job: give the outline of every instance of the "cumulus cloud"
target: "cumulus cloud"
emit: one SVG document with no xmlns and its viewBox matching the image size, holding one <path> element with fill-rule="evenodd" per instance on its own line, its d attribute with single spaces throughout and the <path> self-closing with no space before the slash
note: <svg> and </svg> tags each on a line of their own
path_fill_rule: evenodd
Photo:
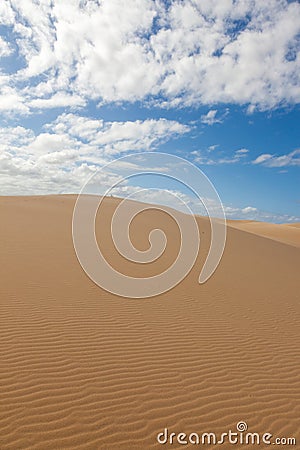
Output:
<svg viewBox="0 0 300 450">
<path fill-rule="evenodd" d="M 52 122 L 46 124 L 41 132 L 36 134 L 32 129 L 21 127 L 6 127 L 0 128 L 0 186 L 2 194 L 8 194 L 74 192 L 79 192 L 82 185 L 93 172 L 100 166 L 107 163 L 113 158 L 120 156 L 126 152 L 154 150 L 158 145 L 168 140 L 173 139 L 189 131 L 189 127 L 178 122 L 164 119 L 148 119 L 143 121 L 123 122 L 106 122 L 100 119 L 94 119 L 65 112 Z"/>
<path fill-rule="evenodd" d="M 12 52 L 12 50 L 8 42 L 6 41 L 0 36 L 0 58 L 3 57 L 9 56 Z"/>
<path fill-rule="evenodd" d="M 280 168 L 280 167 L 293 166 L 300 166 L 300 149 L 295 150 L 289 153 L 289 154 L 278 156 L 270 154 L 263 154 L 257 157 L 253 162 L 253 164 L 261 164 L 267 167 Z"/>
<path fill-rule="evenodd" d="M 25 99 L 22 95 L 17 89 L 12 87 L 8 85 L 8 81 L 7 77 L 2 77 L 2 87 L 0 79 L 0 111 L 3 113 L 7 113 L 11 115 L 18 113 L 23 114 L 28 114 L 30 109 L 28 105 L 25 103 Z"/>
<path fill-rule="evenodd" d="M 268 109 L 287 103 L 297 103 L 300 99 L 300 64 L 299 51 L 300 5 L 297 1 L 279 0 L 230 0 L 221 2 L 213 0 L 186 0 L 170 2 L 146 0 L 104 0 L 100 2 L 93 0 L 56 1 L 43 3 L 32 0 L 1 0 L 0 11 L 2 26 L 12 29 L 12 42 L 2 44 L 2 52 L 7 53 L 11 47 L 15 47 L 21 66 L 15 70 L 5 87 L 15 89 L 19 113 L 27 113 L 24 103 L 31 109 L 59 106 L 81 106 L 91 99 L 101 102 L 115 102 L 144 100 L 168 107 L 224 103 L 247 104 L 250 112 L 253 108 Z M 11 108 L 12 98 L 8 98 L 2 105 Z"/>
<path fill-rule="evenodd" d="M 63 135 L 67 133 L 74 138 L 79 139 L 82 143 L 86 142 L 92 149 L 101 148 L 102 153 L 108 155 L 116 155 L 124 152 L 148 150 L 155 148 L 158 143 L 161 144 L 167 140 L 186 133 L 191 129 L 187 126 L 176 121 L 167 120 L 162 118 L 156 120 L 152 119 L 121 122 L 104 122 L 102 121 L 65 113 L 58 117 L 53 124 L 46 126 L 59 135 Z"/>
<path fill-rule="evenodd" d="M 41 109 L 45 109 L 65 107 L 83 107 L 86 103 L 85 99 L 78 95 L 73 95 L 63 92 L 58 92 L 53 95 L 47 98 L 38 98 L 30 101 L 28 105 L 32 108 Z"/>
<path fill-rule="evenodd" d="M 164 119 L 129 122 L 106 122 L 100 119 L 94 119 L 69 113 L 65 113 L 46 125 L 40 133 L 36 133 L 31 129 L 19 126 L 0 128 L 0 189 L 2 195 L 46 194 L 53 193 L 74 193 L 79 192 L 85 182 L 101 167 L 116 157 L 125 153 L 129 150 L 141 151 L 154 149 L 156 145 L 168 139 L 172 139 L 183 134 L 189 130 L 187 126 L 174 121 L 169 121 Z M 168 191 L 166 197 L 162 191 L 149 191 L 138 194 L 140 187 L 123 183 L 114 190 L 114 195 L 124 196 L 132 194 L 136 194 L 135 198 L 157 204 L 165 204 L 172 207 L 180 208 L 180 202 L 174 200 L 178 199 L 186 203 L 195 214 L 205 215 L 206 211 L 201 202 L 176 189 Z M 225 205 L 224 209 L 228 218 L 239 218 L 280 222 L 299 221 L 298 217 L 263 212 L 252 206 L 237 208 Z M 117 174 L 107 171 L 97 178 L 97 189 L 101 188 L 103 193 L 121 179 Z M 142 170 L 147 170 L 143 163 L 143 157 L 136 160 Z M 247 153 L 246 149 L 240 149 L 233 153 L 243 155 Z M 162 168 L 154 167 L 150 169 L 161 172 Z M 170 197 L 172 193 L 176 195 L 170 203 Z M 121 171 L 126 174 L 126 167 L 121 167 Z M 205 203 L 209 204 L 209 199 L 205 199 Z M 213 203 L 209 207 L 213 212 Z"/>
</svg>

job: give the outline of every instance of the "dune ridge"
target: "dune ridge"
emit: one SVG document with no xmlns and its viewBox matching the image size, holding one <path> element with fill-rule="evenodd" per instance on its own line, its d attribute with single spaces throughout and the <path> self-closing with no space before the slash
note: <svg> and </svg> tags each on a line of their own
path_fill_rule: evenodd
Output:
<svg viewBox="0 0 300 450">
<path fill-rule="evenodd" d="M 209 246 L 210 230 L 208 220 L 198 217 L 202 241 L 200 255 L 190 274 L 175 289 L 154 298 L 139 300 L 121 298 L 110 294 L 97 287 L 85 274 L 77 261 L 72 243 L 71 228 L 72 213 L 76 196 L 0 197 L 1 282 L 0 327 L 1 376 L 0 409 L 0 448 L 4 450 L 36 449 L 40 450 L 55 449 L 159 449 L 156 435 L 166 427 L 172 432 L 225 432 L 236 427 L 237 421 L 246 421 L 250 431 L 261 433 L 270 432 L 276 437 L 296 437 L 300 443 L 299 429 L 300 405 L 299 320 L 300 316 L 299 293 L 300 241 L 291 226 L 281 226 L 285 238 L 279 239 L 269 224 L 261 225 L 269 236 L 264 238 L 260 227 L 229 224 L 226 249 L 219 268 L 207 283 L 199 286 L 197 279 Z M 159 225 L 172 229 L 168 219 L 153 212 L 133 230 L 134 239 L 141 248 L 147 244 L 148 230 Z M 114 252 L 107 232 L 100 244 L 117 267 L 122 267 L 122 260 Z M 157 262 L 158 270 L 174 258 L 177 235 L 171 232 L 171 249 L 163 262 Z M 107 224 L 119 200 L 108 197 L 105 202 Z M 165 448 L 183 448 L 178 444 L 166 444 Z M 131 267 L 132 273 L 138 275 L 141 268 Z M 214 445 L 217 450 L 229 445 Z"/>
<path fill-rule="evenodd" d="M 278 241 L 292 246 L 299 247 L 300 245 L 300 227 L 298 223 L 284 224 L 278 224 L 268 223 L 256 221 L 249 221 L 229 220 L 228 225 L 234 228 L 258 235 L 264 237 Z"/>
</svg>

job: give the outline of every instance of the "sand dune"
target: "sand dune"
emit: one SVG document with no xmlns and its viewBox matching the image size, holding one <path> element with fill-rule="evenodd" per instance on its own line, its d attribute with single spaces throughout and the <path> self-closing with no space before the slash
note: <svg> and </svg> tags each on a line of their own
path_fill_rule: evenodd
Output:
<svg viewBox="0 0 300 450">
<path fill-rule="evenodd" d="M 203 243 L 199 258 L 189 275 L 175 289 L 154 298 L 139 300 L 120 298 L 101 290 L 85 275 L 76 258 L 72 243 L 71 224 L 75 196 L 50 196 L 46 197 L 0 197 L 1 278 L 0 297 L 1 336 L 0 444 L 0 450 L 94 449 L 153 449 L 162 447 L 155 438 L 166 426 L 170 432 L 199 433 L 213 431 L 220 434 L 236 427 L 237 421 L 246 421 L 251 432 L 272 433 L 274 437 L 296 437 L 299 443 L 300 392 L 299 323 L 300 316 L 299 248 L 299 230 L 287 225 L 276 228 L 268 224 L 230 224 L 225 254 L 217 271 L 207 283 L 199 286 L 197 279 L 209 246 L 210 231 L 207 219 L 198 218 Z M 132 233 L 136 244 L 141 249 L 147 246 L 148 231 L 159 224 L 171 233 L 169 250 L 162 262 L 142 269 L 135 266 L 128 269 L 137 275 L 159 270 L 171 261 L 178 247 L 178 234 L 166 216 L 152 211 L 145 219 L 141 218 Z M 118 200 L 109 198 L 105 201 L 106 215 L 100 232 L 102 249 L 117 267 L 122 267 L 122 260 L 113 250 L 107 227 Z M 164 448 L 183 448 L 177 443 Z M 231 448 L 221 443 L 213 448 Z M 245 448 L 238 444 L 233 448 Z"/>
<path fill-rule="evenodd" d="M 300 224 L 298 221 L 297 223 L 293 223 L 285 224 L 286 225 L 298 228 L 300 228 Z"/>
<path fill-rule="evenodd" d="M 276 224 L 253 221 L 245 221 L 232 220 L 228 221 L 228 226 L 241 230 L 261 236 L 269 238 L 280 242 L 298 247 L 300 246 L 300 227 L 298 223 L 292 224 Z"/>
</svg>

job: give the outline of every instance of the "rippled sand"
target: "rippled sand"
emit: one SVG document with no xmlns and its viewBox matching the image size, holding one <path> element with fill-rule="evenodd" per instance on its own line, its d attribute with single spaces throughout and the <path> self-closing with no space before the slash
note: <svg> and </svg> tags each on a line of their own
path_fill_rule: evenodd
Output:
<svg viewBox="0 0 300 450">
<path fill-rule="evenodd" d="M 116 297 L 100 289 L 85 275 L 76 258 L 72 243 L 71 224 L 75 196 L 51 196 L 47 197 L 0 197 L 1 276 L 0 343 L 1 356 L 0 427 L 0 450 L 94 449 L 150 449 L 163 447 L 156 442 L 156 435 L 166 427 L 173 432 L 225 432 L 236 427 L 237 421 L 246 420 L 250 431 L 261 433 L 269 432 L 276 436 L 295 436 L 299 443 L 300 391 L 299 325 L 300 313 L 300 251 L 299 228 L 288 226 L 230 224 L 225 254 L 217 271 L 207 283 L 200 285 L 196 282 L 209 245 L 210 229 L 207 219 L 199 218 L 202 243 L 199 259 L 187 278 L 172 290 L 155 298 L 135 300 Z M 142 270 L 159 271 L 171 261 L 178 248 L 178 233 L 166 215 L 152 211 L 139 220 L 132 232 L 133 240 L 140 249 L 148 247 L 148 231 L 159 226 L 170 231 L 169 248 L 163 260 Z M 108 226 L 118 199 L 105 199 L 106 214 L 103 223 L 98 225 L 98 236 L 104 252 L 119 269 L 123 260 L 113 252 Z M 138 277 L 142 273 L 140 267 L 132 266 L 129 270 Z M 182 448 L 179 444 L 168 445 L 163 448 Z M 222 445 L 213 448 L 229 448 Z"/>
</svg>

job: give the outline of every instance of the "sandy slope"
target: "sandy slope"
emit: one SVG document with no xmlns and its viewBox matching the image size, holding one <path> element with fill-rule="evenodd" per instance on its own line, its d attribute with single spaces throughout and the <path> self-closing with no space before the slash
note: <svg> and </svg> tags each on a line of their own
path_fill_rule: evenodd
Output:
<svg viewBox="0 0 300 450">
<path fill-rule="evenodd" d="M 234 228 L 265 237 L 287 244 L 295 246 L 300 248 L 300 227 L 298 223 L 292 224 L 276 224 L 253 221 L 239 221 L 229 220 L 228 225 Z"/>
<path fill-rule="evenodd" d="M 286 225 L 298 228 L 300 228 L 300 223 L 298 222 L 299 223 L 294 223 L 284 224 Z"/>
<path fill-rule="evenodd" d="M 0 403 L 0 450 L 95 449 L 150 449 L 163 447 L 156 442 L 156 435 L 166 427 L 172 432 L 225 432 L 229 429 L 235 430 L 236 422 L 243 420 L 248 423 L 249 431 L 262 433 L 269 432 L 278 437 L 297 437 L 299 446 L 300 389 L 299 282 L 300 253 L 299 248 L 229 227 L 226 251 L 217 272 L 206 284 L 199 286 L 196 281 L 209 243 L 209 229 L 207 220 L 199 218 L 201 236 L 204 241 L 199 259 L 188 277 L 170 292 L 151 299 L 133 300 L 116 297 L 100 289 L 84 274 L 74 254 L 71 237 L 71 219 L 75 196 L 0 198 L 1 282 L 0 374 L 1 380 Z M 159 224 L 169 230 L 175 241 L 159 269 L 170 261 L 175 252 L 177 235 L 167 218 L 153 212 L 141 221 L 133 233 L 136 244 L 143 248 L 147 241 L 146 231 Z M 118 267 L 122 262 L 113 253 L 108 232 L 101 228 L 107 238 L 103 239 L 103 248 Z M 116 204 L 116 199 L 107 199 L 107 224 Z M 175 443 L 164 448 L 183 448 Z M 227 443 L 213 448 L 232 448 Z M 141 269 L 133 267 L 133 274 Z M 284 227 L 285 239 L 289 234 Z M 235 444 L 233 448 L 246 448 Z"/>
</svg>

